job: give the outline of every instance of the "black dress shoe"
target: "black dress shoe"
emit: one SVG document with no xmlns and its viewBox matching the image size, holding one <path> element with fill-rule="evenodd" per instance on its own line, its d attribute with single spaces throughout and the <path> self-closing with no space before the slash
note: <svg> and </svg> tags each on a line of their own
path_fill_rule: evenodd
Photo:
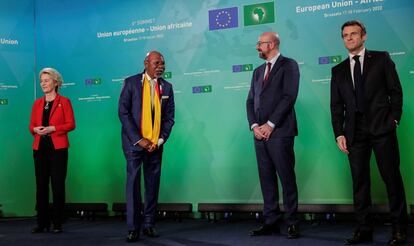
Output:
<svg viewBox="0 0 414 246">
<path fill-rule="evenodd" d="M 129 242 L 135 242 L 139 240 L 139 230 L 131 230 L 129 231 L 128 232 L 128 236 L 127 234 L 126 241 Z"/>
<path fill-rule="evenodd" d="M 401 245 L 405 243 L 407 239 L 407 235 L 405 231 L 401 230 L 394 230 L 391 238 L 388 242 L 389 245 Z"/>
<path fill-rule="evenodd" d="M 250 236 L 260 236 L 267 235 L 276 234 L 280 233 L 280 229 L 278 225 L 279 224 L 275 224 L 267 225 L 269 224 L 264 224 L 264 225 L 257 229 L 251 230 L 249 233 Z"/>
<path fill-rule="evenodd" d="M 154 227 L 147 227 L 149 228 L 144 228 L 143 230 L 143 234 L 146 236 L 153 238 L 159 237 L 159 236 L 156 231 Z"/>
<path fill-rule="evenodd" d="M 55 234 L 62 233 L 63 231 L 62 226 L 60 225 L 53 225 L 52 232 Z"/>
<path fill-rule="evenodd" d="M 300 237 L 300 234 L 299 227 L 300 226 L 296 225 L 293 224 L 288 226 L 287 235 L 288 233 L 288 239 L 295 239 Z"/>
<path fill-rule="evenodd" d="M 34 227 L 31 231 L 31 233 L 40 233 L 47 232 L 51 229 L 50 228 L 49 226 L 38 226 Z"/>
<path fill-rule="evenodd" d="M 351 245 L 365 243 L 374 241 L 373 240 L 373 238 L 372 231 L 368 230 L 356 230 L 353 235 L 353 237 L 346 239 L 344 242 L 345 245 Z"/>
</svg>

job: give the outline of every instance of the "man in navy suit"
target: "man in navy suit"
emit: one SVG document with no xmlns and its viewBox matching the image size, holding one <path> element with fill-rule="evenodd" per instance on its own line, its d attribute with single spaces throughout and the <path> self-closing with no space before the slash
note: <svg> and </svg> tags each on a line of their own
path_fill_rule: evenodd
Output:
<svg viewBox="0 0 414 246">
<path fill-rule="evenodd" d="M 299 232 L 297 215 L 298 195 L 295 173 L 294 138 L 298 133 L 294 105 L 297 97 L 299 84 L 299 71 L 297 62 L 280 54 L 279 49 L 280 40 L 278 34 L 273 32 L 264 32 L 259 38 L 256 47 L 260 57 L 267 62 L 254 70 L 250 89 L 246 103 L 249 126 L 253 133 L 260 181 L 264 205 L 263 211 L 264 225 L 257 229 L 250 232 L 251 236 L 275 234 L 280 232 L 279 225 L 282 218 L 279 205 L 278 183 L 277 178 L 281 181 L 283 192 L 283 201 L 287 216 L 288 228 L 288 238 L 299 238 Z"/>
<path fill-rule="evenodd" d="M 372 221 L 369 215 L 371 207 L 370 180 L 370 165 L 371 153 L 373 149 L 381 176 L 386 185 L 389 201 L 393 231 L 389 244 L 396 245 L 406 242 L 407 210 L 405 193 L 402 179 L 399 168 L 400 164 L 399 148 L 396 133 L 396 129 L 400 121 L 402 110 L 402 90 L 397 72 L 394 63 L 387 52 L 366 50 L 364 44 L 367 37 L 365 26 L 361 22 L 354 20 L 344 23 L 341 29 L 344 44 L 349 53 L 349 57 L 341 63 L 332 68 L 331 89 L 331 108 L 332 124 L 338 148 L 343 152 L 347 154 L 350 164 L 353 183 L 353 193 L 354 205 L 358 226 L 353 236 L 345 241 L 345 244 L 358 244 L 372 241 Z"/>
<path fill-rule="evenodd" d="M 165 69 L 165 64 L 163 55 L 156 51 L 149 52 L 144 61 L 145 72 L 126 78 L 122 90 L 119 100 L 119 108 L 118 113 L 122 126 L 122 142 L 123 150 L 127 163 L 127 174 L 126 201 L 128 234 L 127 239 L 128 242 L 133 242 L 138 240 L 141 226 L 143 227 L 143 234 L 150 237 L 158 237 L 154 225 L 159 190 L 161 166 L 163 147 L 171 132 L 174 122 L 174 98 L 172 85 L 161 77 Z M 141 167 L 142 165 L 144 173 L 145 195 L 145 206 L 141 217 L 141 196 L 140 187 Z"/>
</svg>

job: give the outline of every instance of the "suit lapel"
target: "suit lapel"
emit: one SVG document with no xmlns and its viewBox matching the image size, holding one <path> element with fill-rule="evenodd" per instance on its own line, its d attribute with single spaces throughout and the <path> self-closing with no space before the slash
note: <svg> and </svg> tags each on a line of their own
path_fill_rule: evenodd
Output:
<svg viewBox="0 0 414 246">
<path fill-rule="evenodd" d="M 263 88 L 262 88 L 264 76 L 265 68 L 265 64 L 264 64 L 260 66 L 258 72 L 258 77 L 255 84 L 255 91 L 257 92 L 261 92 Z"/>
<path fill-rule="evenodd" d="M 140 93 L 142 93 L 143 84 L 144 80 L 145 73 L 143 73 L 138 76 L 139 80 L 138 86 L 137 84 Z"/>
<path fill-rule="evenodd" d="M 367 50 L 366 49 L 365 53 L 363 65 L 363 70 L 362 75 L 363 83 L 366 83 L 366 79 L 367 75 L 370 70 L 372 58 L 372 54 Z"/>
<path fill-rule="evenodd" d="M 160 104 L 161 109 L 162 111 L 163 97 L 162 99 L 164 86 L 163 80 L 164 79 L 160 78 L 159 77 L 157 85 L 158 87 L 159 94 Z"/>
<path fill-rule="evenodd" d="M 60 96 L 61 95 L 57 94 L 52 106 L 52 107 L 49 119 L 50 119 L 58 106 L 60 107 Z"/>
<path fill-rule="evenodd" d="M 344 75 L 346 85 L 353 93 L 354 91 L 354 86 L 352 78 L 351 69 L 350 61 L 349 56 L 344 62 L 344 72 L 343 70 L 345 77 Z"/>
</svg>

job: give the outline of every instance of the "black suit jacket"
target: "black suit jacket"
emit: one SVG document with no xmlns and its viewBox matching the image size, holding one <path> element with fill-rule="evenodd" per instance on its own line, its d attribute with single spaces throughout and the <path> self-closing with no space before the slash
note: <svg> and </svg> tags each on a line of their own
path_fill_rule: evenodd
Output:
<svg viewBox="0 0 414 246">
<path fill-rule="evenodd" d="M 394 130 L 396 126 L 395 120 L 399 123 L 402 112 L 402 91 L 400 81 L 394 63 L 387 52 L 366 50 L 365 53 L 363 67 L 363 74 L 364 94 L 366 108 L 364 113 L 367 120 L 367 128 L 370 134 L 377 136 Z M 355 122 L 356 102 L 350 67 L 350 60 L 348 58 L 333 68 L 332 67 L 331 90 L 331 114 L 332 122 L 335 138 L 341 135 L 345 136 L 349 144 L 352 144 L 355 130 Z"/>
<path fill-rule="evenodd" d="M 264 88 L 262 87 L 266 65 L 265 63 L 254 70 L 251 83 L 251 86 L 246 103 L 248 121 L 250 126 L 255 123 L 261 125 L 267 122 L 268 120 L 275 124 L 275 129 L 270 136 L 271 138 L 282 137 L 292 137 L 298 134 L 297 124 L 294 106 L 297 97 L 299 86 L 299 71 L 298 64 L 292 59 L 280 55 L 273 67 Z"/>
</svg>

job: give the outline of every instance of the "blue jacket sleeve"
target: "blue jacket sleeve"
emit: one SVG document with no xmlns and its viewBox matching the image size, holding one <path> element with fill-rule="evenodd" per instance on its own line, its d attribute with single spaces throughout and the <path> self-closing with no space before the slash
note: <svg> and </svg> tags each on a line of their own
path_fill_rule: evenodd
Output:
<svg viewBox="0 0 414 246">
<path fill-rule="evenodd" d="M 119 100 L 118 111 L 118 115 L 122 125 L 123 129 L 126 133 L 126 134 L 130 141 L 134 144 L 139 141 L 142 137 L 139 127 L 133 117 L 132 108 L 133 94 L 132 89 L 132 85 L 131 80 L 125 80 L 120 96 Z"/>
</svg>

